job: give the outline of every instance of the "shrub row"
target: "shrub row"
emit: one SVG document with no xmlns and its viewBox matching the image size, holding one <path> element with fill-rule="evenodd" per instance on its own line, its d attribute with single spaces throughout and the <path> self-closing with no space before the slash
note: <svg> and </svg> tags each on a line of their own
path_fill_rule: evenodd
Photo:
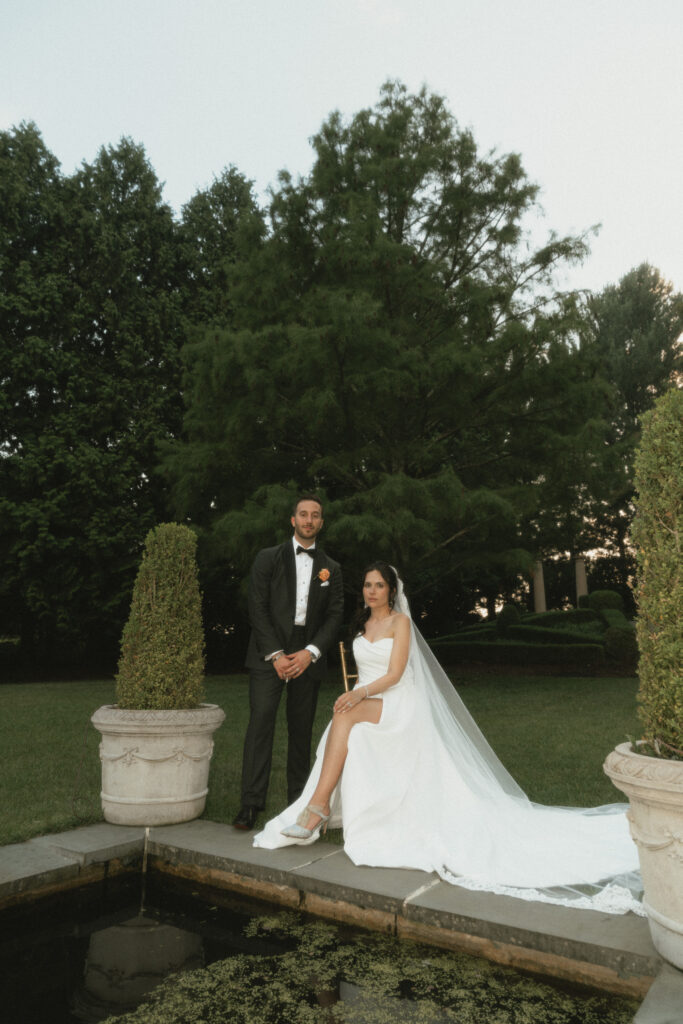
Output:
<svg viewBox="0 0 683 1024">
<path fill-rule="evenodd" d="M 604 666 L 605 658 L 603 647 L 598 644 L 529 644 L 512 641 L 500 641 L 493 643 L 486 643 L 447 641 L 432 641 L 431 645 L 436 656 L 447 665 L 455 665 L 476 662 L 487 664 L 506 664 L 517 667 L 534 666 L 545 666 L 571 674 L 580 674 L 591 675 Z"/>
<path fill-rule="evenodd" d="M 607 609 L 613 609 L 624 613 L 624 602 L 620 593 L 616 591 L 607 589 L 594 591 L 588 594 L 588 604 L 589 608 L 595 611 L 603 611 Z"/>
<path fill-rule="evenodd" d="M 586 644 L 586 638 L 585 634 L 564 629 L 541 628 L 537 626 L 521 624 L 508 627 L 506 634 L 508 638 L 528 643 L 547 644 Z"/>
<path fill-rule="evenodd" d="M 519 611 L 515 605 L 511 604 L 505 604 L 496 617 L 495 624 L 497 631 L 499 635 L 505 635 L 510 627 L 519 623 L 521 618 Z"/>
<path fill-rule="evenodd" d="M 617 609 L 606 608 L 601 611 L 601 616 L 608 626 L 626 629 L 629 628 L 629 623 L 625 615 Z"/>
<path fill-rule="evenodd" d="M 482 624 L 481 626 L 469 627 L 452 634 L 443 635 L 435 639 L 433 642 L 448 642 L 453 641 L 460 642 L 464 642 L 489 639 L 496 637 L 496 629 L 495 625 Z"/>
<path fill-rule="evenodd" d="M 10 671 L 16 670 L 19 666 L 21 653 L 18 639 L 12 638 L 0 638 L 0 681 L 4 681 Z"/>
<path fill-rule="evenodd" d="M 623 628 L 612 626 L 606 630 L 604 647 L 606 656 L 611 660 L 619 664 L 630 671 L 635 671 L 638 659 L 638 650 L 635 630 L 629 626 Z"/>
<path fill-rule="evenodd" d="M 602 618 L 599 612 L 588 608 L 579 608 L 577 609 L 569 609 L 565 611 L 551 611 L 540 613 L 532 613 L 524 616 L 522 620 L 524 624 L 530 623 L 542 625 L 556 623 L 580 624 L 591 623 L 598 623 L 602 622 Z"/>
</svg>

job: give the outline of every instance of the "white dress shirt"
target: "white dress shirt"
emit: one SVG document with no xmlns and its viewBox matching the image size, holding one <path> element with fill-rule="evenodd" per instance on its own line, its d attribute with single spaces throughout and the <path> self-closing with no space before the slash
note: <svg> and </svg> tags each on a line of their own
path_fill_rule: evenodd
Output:
<svg viewBox="0 0 683 1024">
<path fill-rule="evenodd" d="M 292 540 L 295 556 L 296 578 L 296 594 L 294 624 L 300 626 L 305 625 L 309 591 L 311 583 L 313 566 L 313 558 L 303 554 L 297 555 L 296 550 L 300 543 L 294 535 Z M 320 656 L 320 651 L 314 644 L 308 644 L 305 649 L 311 653 L 313 662 L 317 661 Z M 266 657 L 267 662 L 281 652 L 277 651 Z M 315 551 L 315 543 L 306 550 Z"/>
<path fill-rule="evenodd" d="M 300 545 L 295 535 L 292 540 L 295 553 L 296 579 L 296 599 L 294 624 L 298 626 L 305 626 L 308 598 L 312 576 L 313 558 L 306 554 L 296 554 L 296 549 Z M 315 543 L 306 550 L 315 552 Z"/>
</svg>

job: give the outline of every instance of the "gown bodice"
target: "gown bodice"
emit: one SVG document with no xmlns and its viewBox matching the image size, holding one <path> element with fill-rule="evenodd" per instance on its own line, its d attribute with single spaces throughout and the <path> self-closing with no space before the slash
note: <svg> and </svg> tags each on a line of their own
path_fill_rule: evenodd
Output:
<svg viewBox="0 0 683 1024">
<path fill-rule="evenodd" d="M 363 634 L 353 640 L 353 650 L 358 672 L 358 679 L 357 686 L 367 685 L 387 672 L 393 646 L 393 638 L 386 637 L 374 642 L 370 641 Z"/>
</svg>

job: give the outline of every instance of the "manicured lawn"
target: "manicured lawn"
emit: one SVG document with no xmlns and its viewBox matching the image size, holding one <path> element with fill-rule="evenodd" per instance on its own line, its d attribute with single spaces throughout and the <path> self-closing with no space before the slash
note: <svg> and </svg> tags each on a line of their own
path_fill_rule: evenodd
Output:
<svg viewBox="0 0 683 1024">
<path fill-rule="evenodd" d="M 533 800 L 544 803 L 585 806 L 618 801 L 620 797 L 600 768 L 607 753 L 628 735 L 639 735 L 635 696 L 637 681 L 631 678 L 573 678 L 506 676 L 459 677 L 458 690 L 500 758 Z M 97 706 L 115 701 L 112 680 L 0 685 L 0 845 L 101 820 L 99 738 L 88 719 Z M 229 823 L 238 808 L 242 742 L 248 715 L 247 680 L 245 676 L 217 676 L 207 679 L 208 700 L 224 707 L 226 721 L 217 734 L 205 817 Z M 266 815 L 270 816 L 285 805 L 286 734 L 283 703 L 278 723 L 271 787 Z M 317 742 L 328 720 L 339 686 L 328 684 L 321 690 L 313 742 Z"/>
</svg>

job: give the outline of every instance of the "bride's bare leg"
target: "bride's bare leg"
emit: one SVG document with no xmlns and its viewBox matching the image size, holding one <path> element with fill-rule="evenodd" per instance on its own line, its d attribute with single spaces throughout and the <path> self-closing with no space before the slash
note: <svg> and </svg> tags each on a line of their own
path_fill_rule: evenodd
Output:
<svg viewBox="0 0 683 1024">
<path fill-rule="evenodd" d="M 362 701 L 349 711 L 334 714 L 325 749 L 322 768 L 317 786 L 308 803 L 319 807 L 328 815 L 330 797 L 340 777 L 347 756 L 349 735 L 353 726 L 360 722 L 378 723 L 381 716 L 383 701 L 379 699 L 370 699 Z M 305 827 L 314 828 L 320 820 L 320 815 L 311 814 Z"/>
</svg>

